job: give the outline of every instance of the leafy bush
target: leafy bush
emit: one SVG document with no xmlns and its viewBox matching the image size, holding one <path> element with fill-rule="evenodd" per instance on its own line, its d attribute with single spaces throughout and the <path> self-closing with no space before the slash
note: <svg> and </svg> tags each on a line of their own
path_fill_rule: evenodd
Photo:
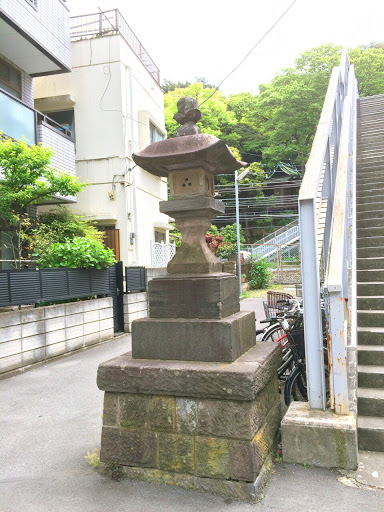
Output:
<svg viewBox="0 0 384 512">
<path fill-rule="evenodd" d="M 268 262 L 264 259 L 258 259 L 252 258 L 250 264 L 249 280 L 248 281 L 251 289 L 263 289 L 268 287 L 270 279 L 270 273 L 268 269 Z"/>
<path fill-rule="evenodd" d="M 59 268 L 63 267 L 76 268 L 94 268 L 98 269 L 105 268 L 112 265 L 116 262 L 112 249 L 107 249 L 100 241 L 84 237 L 76 237 L 72 240 L 68 240 L 63 243 L 54 243 L 41 254 L 37 252 L 34 256 L 37 256 L 37 263 L 42 268 Z"/>
</svg>

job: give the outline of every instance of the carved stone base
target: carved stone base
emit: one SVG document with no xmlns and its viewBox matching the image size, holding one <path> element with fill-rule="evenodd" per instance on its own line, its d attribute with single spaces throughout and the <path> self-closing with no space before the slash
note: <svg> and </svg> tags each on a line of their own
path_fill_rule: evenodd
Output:
<svg viewBox="0 0 384 512">
<path fill-rule="evenodd" d="M 280 345 L 265 343 L 257 345 L 234 363 L 189 363 L 134 360 L 127 354 L 102 364 L 98 372 L 98 387 L 105 391 L 102 440 L 100 458 L 105 470 L 113 464 L 113 471 L 123 477 L 159 483 L 165 483 L 240 499 L 255 499 L 265 483 L 271 467 L 271 455 L 275 449 L 280 422 L 280 403 L 276 371 L 281 359 Z"/>
<path fill-rule="evenodd" d="M 235 360 L 255 345 L 256 341 L 255 324 L 255 317 L 254 312 L 239 312 L 222 319 L 185 319 L 181 318 L 169 319 L 143 318 L 132 323 L 132 354 L 135 359 L 148 359 L 194 361 L 231 362 Z"/>
<path fill-rule="evenodd" d="M 148 285 L 149 305 L 149 318 L 171 318 L 220 319 L 238 312 L 240 308 L 238 293 L 238 279 L 231 274 L 220 273 L 205 275 L 170 275 L 151 280 Z"/>
</svg>

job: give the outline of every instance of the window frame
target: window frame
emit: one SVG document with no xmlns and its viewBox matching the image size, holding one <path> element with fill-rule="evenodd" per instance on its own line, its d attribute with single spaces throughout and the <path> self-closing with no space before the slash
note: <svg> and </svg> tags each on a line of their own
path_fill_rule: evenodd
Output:
<svg viewBox="0 0 384 512">
<path fill-rule="evenodd" d="M 163 131 L 159 129 L 157 125 L 150 120 L 149 121 L 149 143 L 151 144 L 155 142 L 158 142 L 165 139 L 165 135 Z M 152 130 L 162 138 L 157 138 L 156 140 L 152 140 Z"/>
<path fill-rule="evenodd" d="M 22 74 L 20 70 L 19 70 L 7 61 L 0 56 L 0 64 L 4 65 L 8 70 L 12 70 L 18 74 L 18 87 L 15 87 L 11 81 L 4 79 L 0 74 L 0 88 L 9 94 L 11 94 L 16 98 L 20 100 L 22 99 Z M 1 85 L 4 84 L 9 89 L 6 89 Z"/>
</svg>

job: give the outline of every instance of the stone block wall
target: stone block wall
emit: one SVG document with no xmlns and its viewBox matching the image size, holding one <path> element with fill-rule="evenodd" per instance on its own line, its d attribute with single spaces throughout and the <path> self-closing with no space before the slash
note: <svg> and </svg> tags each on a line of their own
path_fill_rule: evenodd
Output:
<svg viewBox="0 0 384 512">
<path fill-rule="evenodd" d="M 160 483 L 169 483 L 183 487 L 217 492 L 234 498 L 249 499 L 250 488 L 254 489 L 255 481 L 269 471 L 272 464 L 272 453 L 279 434 L 277 428 L 280 421 L 280 405 L 277 378 L 274 374 L 253 400 L 234 400 L 105 392 L 104 405 L 101 459 L 105 470 L 119 465 L 122 476 Z"/>
<path fill-rule="evenodd" d="M 114 336 L 112 298 L 102 298 L 90 300 L 36 308 L 25 308 L 18 310 L 0 313 L 0 374 L 28 366 L 35 363 L 104 341 Z"/>
<path fill-rule="evenodd" d="M 138 293 L 125 294 L 123 298 L 124 310 L 124 332 L 132 332 L 132 322 L 135 320 L 147 317 L 148 315 L 148 311 L 147 292 L 136 292 Z"/>
</svg>

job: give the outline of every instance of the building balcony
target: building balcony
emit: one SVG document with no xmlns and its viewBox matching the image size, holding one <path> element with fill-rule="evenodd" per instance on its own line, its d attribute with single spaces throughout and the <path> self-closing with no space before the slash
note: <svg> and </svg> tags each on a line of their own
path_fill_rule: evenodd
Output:
<svg viewBox="0 0 384 512">
<path fill-rule="evenodd" d="M 69 10 L 61 0 L 0 0 L 0 46 L 2 55 L 17 66 L 33 77 L 70 71 L 71 67 L 71 54 L 69 20 Z"/>
<path fill-rule="evenodd" d="M 121 36 L 136 55 L 156 82 L 160 85 L 160 71 L 124 18 L 118 9 L 111 10 L 92 14 L 70 17 L 70 26 L 71 40 L 74 41 L 98 37 L 109 36 L 117 34 Z"/>
<path fill-rule="evenodd" d="M 76 172 L 75 165 L 75 142 L 70 130 L 38 111 L 29 107 L 21 101 L 3 91 L 0 91 L 0 130 L 4 135 L 13 139 L 20 140 L 24 139 L 29 145 L 41 143 L 44 146 L 49 147 L 53 150 L 54 154 L 51 161 L 52 166 L 68 175 L 75 176 Z M 56 203 L 61 202 L 75 202 L 77 199 L 71 196 L 64 197 L 58 195 L 53 198 L 52 202 Z"/>
</svg>

